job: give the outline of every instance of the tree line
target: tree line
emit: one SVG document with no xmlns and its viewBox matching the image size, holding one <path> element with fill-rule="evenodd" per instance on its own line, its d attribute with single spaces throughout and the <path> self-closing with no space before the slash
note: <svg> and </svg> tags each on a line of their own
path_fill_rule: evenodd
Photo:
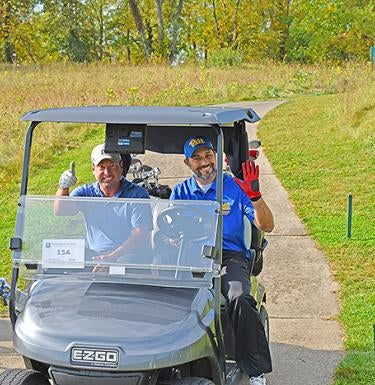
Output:
<svg viewBox="0 0 375 385">
<path fill-rule="evenodd" d="M 0 0 L 0 62 L 6 63 L 91 62 L 118 62 L 123 63 L 166 62 L 176 64 L 188 61 L 233 65 L 246 61 L 271 60 L 282 62 L 293 62 L 312 63 L 331 61 L 339 62 L 352 60 L 361 61 L 368 59 L 370 46 L 375 45 L 375 2 L 371 0 Z"/>
</svg>

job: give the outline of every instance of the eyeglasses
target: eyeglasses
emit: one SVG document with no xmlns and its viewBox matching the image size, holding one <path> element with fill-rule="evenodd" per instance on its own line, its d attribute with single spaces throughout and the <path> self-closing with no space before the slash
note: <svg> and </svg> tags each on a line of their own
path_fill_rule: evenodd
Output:
<svg viewBox="0 0 375 385">
<path fill-rule="evenodd" d="M 207 161 L 212 161 L 214 159 L 215 155 L 212 151 L 209 152 L 203 155 L 199 156 L 195 156 L 191 157 L 191 159 L 194 163 L 198 163 L 204 160 Z"/>
</svg>

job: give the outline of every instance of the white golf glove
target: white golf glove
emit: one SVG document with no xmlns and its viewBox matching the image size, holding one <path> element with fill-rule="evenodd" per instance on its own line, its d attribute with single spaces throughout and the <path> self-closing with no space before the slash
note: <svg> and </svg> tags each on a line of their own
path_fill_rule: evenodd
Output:
<svg viewBox="0 0 375 385">
<path fill-rule="evenodd" d="M 69 188 L 75 185 L 77 181 L 77 179 L 75 175 L 75 163 L 73 160 L 70 165 L 70 169 L 63 172 L 59 180 L 59 184 L 60 188 L 64 189 Z"/>
</svg>

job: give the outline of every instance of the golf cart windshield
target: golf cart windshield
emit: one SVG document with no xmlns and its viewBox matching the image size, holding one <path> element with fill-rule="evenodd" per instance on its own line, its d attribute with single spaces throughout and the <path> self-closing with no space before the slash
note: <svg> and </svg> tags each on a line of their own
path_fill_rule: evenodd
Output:
<svg viewBox="0 0 375 385">
<path fill-rule="evenodd" d="M 22 240 L 22 245 L 13 255 L 14 262 L 19 264 L 21 277 L 28 279 L 37 279 L 54 275 L 64 275 L 66 279 L 86 278 L 100 280 L 168 286 L 201 287 L 211 287 L 214 274 L 214 257 L 218 215 L 218 203 L 209 201 L 175 201 L 140 199 L 56 197 L 46 196 L 21 196 L 17 217 L 15 239 Z M 131 237 L 135 227 L 142 230 L 142 239 L 131 252 L 123 251 L 114 258 L 106 259 L 101 257 L 115 250 Z M 57 213 L 56 204 L 60 207 Z"/>
</svg>

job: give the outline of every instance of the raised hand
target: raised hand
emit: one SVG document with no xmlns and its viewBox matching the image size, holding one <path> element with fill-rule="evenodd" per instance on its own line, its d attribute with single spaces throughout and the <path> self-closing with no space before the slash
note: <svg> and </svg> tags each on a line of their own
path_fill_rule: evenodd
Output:
<svg viewBox="0 0 375 385">
<path fill-rule="evenodd" d="M 70 165 L 70 169 L 69 170 L 65 170 L 60 177 L 59 182 L 59 184 L 60 188 L 65 189 L 69 188 L 75 185 L 77 181 L 77 179 L 75 175 L 75 163 L 73 160 Z"/>
<path fill-rule="evenodd" d="M 254 161 L 248 160 L 242 163 L 242 167 L 244 180 L 243 181 L 237 178 L 234 179 L 242 189 L 248 196 L 252 201 L 257 201 L 261 196 L 259 182 L 259 166 L 255 165 Z"/>
</svg>

